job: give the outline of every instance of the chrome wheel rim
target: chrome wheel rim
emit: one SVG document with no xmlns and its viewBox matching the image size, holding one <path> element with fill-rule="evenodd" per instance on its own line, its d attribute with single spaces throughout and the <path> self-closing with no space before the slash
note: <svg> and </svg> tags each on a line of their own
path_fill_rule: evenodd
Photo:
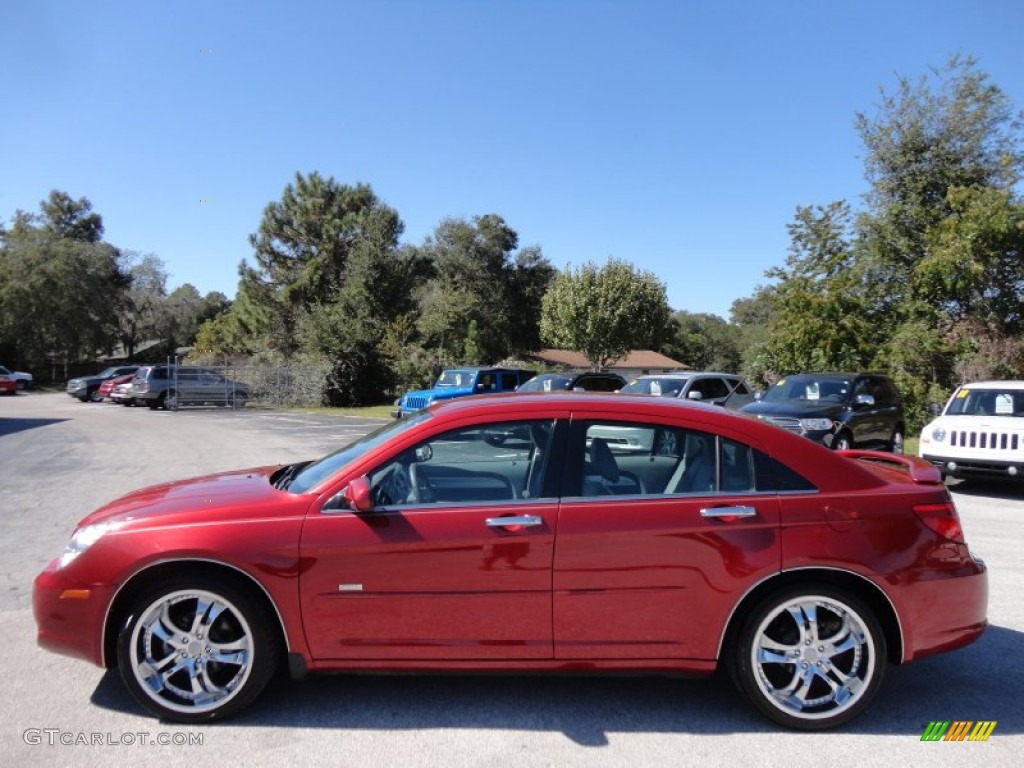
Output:
<svg viewBox="0 0 1024 768">
<path fill-rule="evenodd" d="M 758 626 L 752 647 L 751 658 L 757 686 L 766 700 L 785 713 L 799 719 L 814 720 L 834 717 L 856 705 L 868 690 L 875 675 L 876 664 L 874 639 L 865 620 L 849 606 L 837 600 L 821 596 L 802 596 L 780 604 Z"/>
<path fill-rule="evenodd" d="M 164 399 L 166 410 L 177 410 L 178 398 L 176 391 L 171 390 L 166 393 Z"/>
<path fill-rule="evenodd" d="M 250 626 L 240 611 L 222 596 L 204 590 L 181 590 L 162 596 L 143 610 L 131 633 L 131 657 L 132 671 L 142 691 L 160 705 L 178 712 L 196 714 L 215 710 L 223 706 L 242 690 L 252 670 L 254 647 Z"/>
<path fill-rule="evenodd" d="M 904 439 L 902 433 L 896 433 L 893 438 L 892 445 L 892 452 L 895 454 L 904 454 Z"/>
</svg>

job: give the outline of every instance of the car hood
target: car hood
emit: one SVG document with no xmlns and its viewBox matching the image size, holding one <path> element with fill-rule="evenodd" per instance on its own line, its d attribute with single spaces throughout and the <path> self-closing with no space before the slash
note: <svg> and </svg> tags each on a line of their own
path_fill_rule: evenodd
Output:
<svg viewBox="0 0 1024 768">
<path fill-rule="evenodd" d="M 796 418 L 819 417 L 830 417 L 844 411 L 846 407 L 843 403 L 828 403 L 808 401 L 794 401 L 770 402 L 758 401 L 744 406 L 738 410 L 743 413 L 761 416 L 788 416 Z"/>
<path fill-rule="evenodd" d="M 424 398 L 433 397 L 436 399 L 443 399 L 451 397 L 469 395 L 474 393 L 473 387 L 445 387 L 408 392 L 403 395 L 403 400 L 413 397 L 420 397 Z"/>
<path fill-rule="evenodd" d="M 291 509 L 305 509 L 309 502 L 308 498 L 276 489 L 271 485 L 269 477 L 282 466 L 274 465 L 258 468 L 221 473 L 160 484 L 136 490 L 103 506 L 82 520 L 80 526 L 101 522 L 116 522 L 148 524 L 157 520 L 161 523 L 181 523 L 239 518 L 250 518 L 267 514 L 280 514 Z"/>
</svg>

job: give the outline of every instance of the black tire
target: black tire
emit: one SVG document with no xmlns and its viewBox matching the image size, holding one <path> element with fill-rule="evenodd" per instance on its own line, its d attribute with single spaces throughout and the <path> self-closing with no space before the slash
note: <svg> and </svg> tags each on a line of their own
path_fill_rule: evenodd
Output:
<svg viewBox="0 0 1024 768">
<path fill-rule="evenodd" d="M 25 380 L 21 379 L 16 379 L 16 389 L 19 391 L 24 391 L 27 387 Z"/>
<path fill-rule="evenodd" d="M 259 695 L 276 671 L 283 652 L 280 635 L 266 611 L 249 590 L 215 578 L 203 576 L 173 577 L 152 585 L 136 597 L 118 637 L 118 663 L 123 682 L 139 704 L 162 719 L 184 723 L 200 723 L 223 719 L 243 709 Z"/>
<path fill-rule="evenodd" d="M 904 436 L 901 429 L 897 428 L 894 432 L 889 443 L 889 449 L 893 454 L 902 455 L 904 452 Z"/>
<path fill-rule="evenodd" d="M 836 438 L 833 444 L 833 448 L 836 450 L 848 450 L 854 448 L 854 442 L 851 434 L 847 431 L 842 431 Z"/>
<path fill-rule="evenodd" d="M 813 731 L 836 727 L 853 719 L 867 707 L 881 685 L 887 657 L 886 640 L 880 624 L 871 609 L 854 594 L 826 584 L 810 584 L 781 590 L 765 598 L 744 620 L 728 653 L 727 664 L 734 683 L 760 713 L 780 725 L 798 730 Z"/>
</svg>

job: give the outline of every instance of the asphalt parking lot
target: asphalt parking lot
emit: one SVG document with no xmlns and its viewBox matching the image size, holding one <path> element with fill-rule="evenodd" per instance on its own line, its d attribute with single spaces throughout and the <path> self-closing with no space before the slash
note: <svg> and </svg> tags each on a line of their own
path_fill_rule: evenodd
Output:
<svg viewBox="0 0 1024 768">
<path fill-rule="evenodd" d="M 0 766 L 202 764 L 378 766 L 664 766 L 701 765 L 816 766 L 1019 765 L 1024 754 L 1024 556 L 1024 487 L 956 486 L 953 490 L 970 546 L 990 565 L 990 631 L 972 647 L 903 667 L 889 667 L 880 694 L 866 714 L 840 732 L 802 734 L 783 731 L 756 716 L 725 679 L 695 680 L 615 677 L 321 676 L 300 683 L 278 682 L 239 717 L 217 726 L 191 727 L 162 723 L 145 714 L 125 692 L 116 673 L 37 649 L 30 602 L 32 578 L 62 548 L 78 519 L 103 503 L 140 486 L 209 472 L 316 458 L 383 422 L 312 414 L 212 409 L 168 413 L 103 404 L 84 404 L 58 393 L 30 393 L 0 399 L 0 486 L 4 519 L 0 534 L 0 614 L 6 630 L 6 691 L 0 710 Z M 998 724 L 987 742 L 920 742 L 921 733 L 932 720 L 995 720 Z"/>
</svg>

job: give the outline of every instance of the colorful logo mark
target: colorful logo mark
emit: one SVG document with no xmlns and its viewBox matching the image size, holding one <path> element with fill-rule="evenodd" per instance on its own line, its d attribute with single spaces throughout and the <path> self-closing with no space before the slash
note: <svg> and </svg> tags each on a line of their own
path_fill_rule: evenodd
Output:
<svg viewBox="0 0 1024 768">
<path fill-rule="evenodd" d="M 927 726 L 920 741 L 987 741 L 998 721 L 932 721 Z"/>
</svg>

